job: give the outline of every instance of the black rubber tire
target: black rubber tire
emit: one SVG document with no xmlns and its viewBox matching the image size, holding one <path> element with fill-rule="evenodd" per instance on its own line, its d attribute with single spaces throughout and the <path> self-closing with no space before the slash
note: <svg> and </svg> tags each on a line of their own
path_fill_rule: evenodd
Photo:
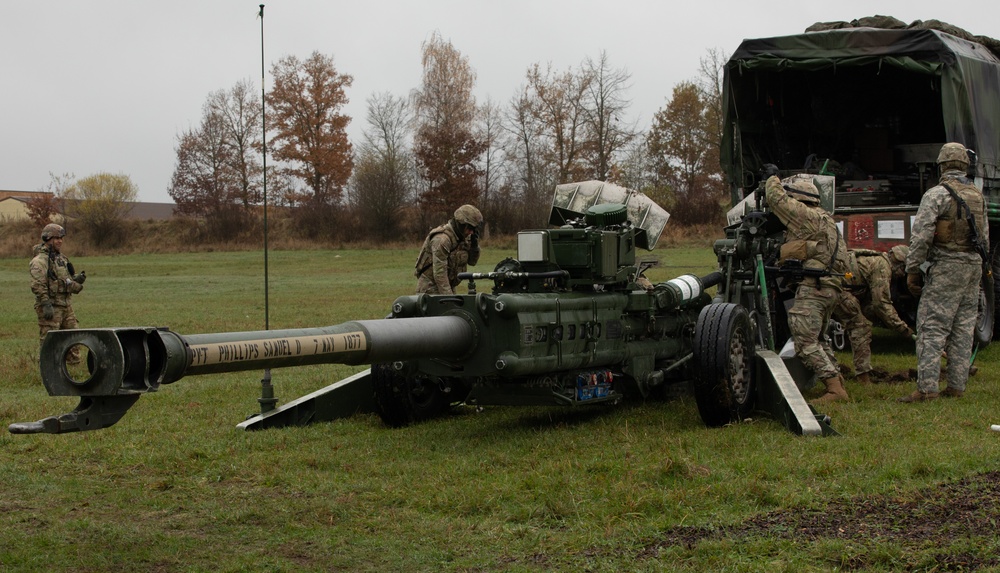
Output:
<svg viewBox="0 0 1000 573">
<path fill-rule="evenodd" d="M 747 311 L 740 305 L 729 303 L 714 303 L 703 308 L 696 324 L 693 349 L 694 359 L 698 371 L 694 384 L 694 392 L 700 415 L 707 426 L 716 427 L 747 418 L 753 410 L 756 393 L 754 374 L 754 336 Z"/>
<path fill-rule="evenodd" d="M 438 384 L 423 378 L 410 378 L 402 376 L 387 363 L 372 365 L 372 380 L 377 413 L 386 425 L 393 427 L 402 427 L 439 416 L 445 412 L 451 403 Z"/>
</svg>

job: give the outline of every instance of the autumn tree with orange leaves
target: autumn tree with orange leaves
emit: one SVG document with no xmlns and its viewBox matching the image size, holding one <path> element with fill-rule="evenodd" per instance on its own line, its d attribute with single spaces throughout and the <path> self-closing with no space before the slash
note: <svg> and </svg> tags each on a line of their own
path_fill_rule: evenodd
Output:
<svg viewBox="0 0 1000 573">
<path fill-rule="evenodd" d="M 351 118 L 341 113 L 348 100 L 345 90 L 353 83 L 353 76 L 337 73 L 332 57 L 315 52 L 303 62 L 294 56 L 285 56 L 272 66 L 273 87 L 268 96 L 268 128 L 272 135 L 268 146 L 274 158 L 282 163 L 282 171 L 303 184 L 305 192 L 296 192 L 285 198 L 293 205 L 306 208 L 296 210 L 296 225 L 307 237 L 334 236 L 339 203 L 353 168 L 352 149 L 346 130 Z"/>
<path fill-rule="evenodd" d="M 690 224 L 712 223 L 719 222 L 723 212 L 724 187 L 719 172 L 717 145 L 713 137 L 713 130 L 717 127 L 708 109 L 703 92 L 693 82 L 684 82 L 675 86 L 672 98 L 665 107 L 654 115 L 653 124 L 645 139 L 659 180 L 672 191 L 672 204 L 666 206 L 679 222 Z"/>
<path fill-rule="evenodd" d="M 475 123 L 477 111 L 473 90 L 476 76 L 467 59 L 450 43 L 436 33 L 422 47 L 423 83 L 413 95 L 417 123 L 414 152 L 417 164 L 426 185 L 419 197 L 425 216 L 439 218 L 443 215 L 449 215 L 459 206 L 466 203 L 476 203 L 479 197 L 479 181 L 483 174 L 477 162 L 486 149 L 485 143 L 477 136 Z"/>
</svg>

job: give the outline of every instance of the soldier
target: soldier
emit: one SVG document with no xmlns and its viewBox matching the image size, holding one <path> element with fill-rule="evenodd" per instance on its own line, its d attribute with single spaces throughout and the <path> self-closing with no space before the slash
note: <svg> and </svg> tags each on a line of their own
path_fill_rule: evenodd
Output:
<svg viewBox="0 0 1000 573">
<path fill-rule="evenodd" d="M 71 304 L 72 295 L 81 292 L 86 276 L 84 270 L 75 275 L 73 266 L 61 251 L 66 232 L 62 226 L 55 224 L 47 224 L 41 232 L 42 243 L 35 248 L 36 253 L 29 266 L 31 279 L 30 287 L 35 296 L 35 308 L 38 319 L 40 344 L 49 330 L 74 329 L 79 325 Z M 67 364 L 78 364 L 80 360 L 78 347 L 74 346 L 66 360 Z"/>
<path fill-rule="evenodd" d="M 847 288 L 839 296 L 833 315 L 842 322 L 851 343 L 856 377 L 861 384 L 870 384 L 871 358 L 872 321 L 877 321 L 911 339 L 915 333 L 899 316 L 892 303 L 890 288 L 894 276 L 905 274 L 902 267 L 909 247 L 897 246 L 887 253 L 864 249 L 848 250 L 848 267 L 851 276 L 845 280 Z"/>
<path fill-rule="evenodd" d="M 814 184 L 806 180 L 797 180 L 785 186 L 778 177 L 776 166 L 768 165 L 766 169 L 769 176 L 765 184 L 767 202 L 771 210 L 786 227 L 785 241 L 781 249 L 782 260 L 799 259 L 807 272 L 795 287 L 795 299 L 787 317 L 797 356 L 825 383 L 826 393 L 813 402 L 820 403 L 849 399 L 832 351 L 824 336 L 838 296 L 842 289 L 842 275 L 846 270 L 847 250 L 834 220 L 820 205 L 820 195 Z"/>
<path fill-rule="evenodd" d="M 463 205 L 457 209 L 449 222 L 433 229 L 426 238 L 416 261 L 414 274 L 418 279 L 416 293 L 443 294 L 454 294 L 454 289 L 460 283 L 456 275 L 467 270 L 467 266 L 477 264 L 480 254 L 478 241 L 484 219 L 479 210 L 471 205 Z"/>
<path fill-rule="evenodd" d="M 906 259 L 907 285 L 913 295 L 920 298 L 917 316 L 917 340 L 916 347 L 918 362 L 917 389 L 910 395 L 900 398 L 899 402 L 917 402 L 938 398 L 942 354 L 947 351 L 947 387 L 939 394 L 948 397 L 962 397 L 968 380 L 984 258 L 977 248 L 989 244 L 985 200 L 981 192 L 966 176 L 970 162 L 966 148 L 960 143 L 947 143 L 942 147 L 937 160 L 940 174 L 939 184 L 925 192 L 911 227 L 910 251 Z"/>
</svg>

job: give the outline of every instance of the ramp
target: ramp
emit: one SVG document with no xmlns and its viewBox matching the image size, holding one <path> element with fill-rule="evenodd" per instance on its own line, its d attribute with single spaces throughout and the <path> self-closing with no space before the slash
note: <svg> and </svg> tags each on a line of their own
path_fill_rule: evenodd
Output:
<svg viewBox="0 0 1000 573">
<path fill-rule="evenodd" d="M 245 430 L 254 430 L 292 426 L 303 426 L 319 422 L 326 422 L 351 416 L 355 414 L 375 412 L 375 406 L 370 368 L 314 392 L 291 401 L 265 414 L 259 414 L 249 418 L 236 426 Z"/>
<path fill-rule="evenodd" d="M 807 403 L 782 358 L 772 350 L 757 350 L 758 407 L 767 412 L 775 419 L 783 423 L 788 430 L 804 436 L 822 436 L 839 435 L 830 425 L 830 417 L 818 413 Z"/>
</svg>

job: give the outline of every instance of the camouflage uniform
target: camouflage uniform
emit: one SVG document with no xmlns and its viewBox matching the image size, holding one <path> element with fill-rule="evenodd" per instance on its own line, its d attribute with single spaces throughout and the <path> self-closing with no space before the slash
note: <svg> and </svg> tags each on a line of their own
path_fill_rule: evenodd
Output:
<svg viewBox="0 0 1000 573">
<path fill-rule="evenodd" d="M 79 325 L 71 303 L 72 295 L 82 291 L 84 286 L 73 280 L 68 259 L 61 253 L 57 252 L 47 243 L 35 247 L 36 254 L 29 266 L 31 279 L 30 287 L 35 296 L 35 308 L 38 319 L 40 344 L 49 330 L 74 329 Z M 44 306 L 49 302 L 53 310 L 53 317 L 47 320 L 44 315 Z M 79 362 L 79 354 L 69 356 L 67 362 L 72 363 Z"/>
<path fill-rule="evenodd" d="M 459 283 L 458 274 L 466 271 L 468 266 L 477 264 L 480 254 L 478 242 L 478 235 L 484 222 L 481 212 L 472 205 L 463 205 L 457 209 L 449 222 L 434 229 L 427 236 L 416 261 L 414 274 L 418 278 L 417 293 L 440 294 L 454 294 L 454 289 Z"/>
<path fill-rule="evenodd" d="M 797 355 L 822 380 L 839 379 L 839 369 L 833 357 L 833 352 L 824 336 L 838 296 L 842 289 L 842 278 L 838 276 L 807 277 L 798 285 L 793 306 L 789 311 L 788 321 Z M 765 189 L 769 209 L 786 225 L 785 244 L 795 241 L 805 241 L 808 246 L 809 257 L 803 261 L 804 268 L 818 270 L 830 270 L 835 273 L 845 273 L 847 249 L 832 218 L 817 202 L 809 206 L 787 194 L 779 177 L 771 176 L 766 180 Z"/>
<path fill-rule="evenodd" d="M 910 250 L 906 260 L 906 273 L 911 274 L 923 272 L 923 286 L 917 316 L 917 344 L 918 370 L 917 391 L 923 394 L 938 394 L 942 352 L 947 352 L 947 388 L 963 393 L 968 379 L 978 307 L 980 283 L 982 276 L 982 261 L 969 240 L 967 224 L 963 216 L 957 216 L 958 205 L 944 186 L 947 182 L 968 205 L 975 218 L 981 241 L 988 246 L 989 240 L 984 197 L 980 191 L 966 179 L 964 171 L 950 168 L 941 175 L 941 183 L 924 194 L 911 227 Z"/>
<path fill-rule="evenodd" d="M 849 257 L 856 261 L 856 265 L 849 265 L 855 277 L 852 281 L 858 281 L 863 285 L 861 291 L 853 291 L 860 304 L 864 315 L 871 321 L 877 321 L 901 335 L 908 336 L 913 334 L 912 329 L 899 316 L 893 304 L 891 294 L 891 286 L 893 278 L 891 254 L 872 251 L 859 250 L 850 252 Z"/>
<path fill-rule="evenodd" d="M 860 249 L 848 251 L 848 268 L 852 274 L 851 278 L 845 281 L 849 288 L 840 293 L 833 315 L 841 321 L 851 343 L 855 373 L 859 375 L 872 371 L 871 356 L 872 322 L 876 320 L 899 333 L 909 337 L 912 333 L 911 329 L 898 315 L 892 303 L 890 292 L 890 286 L 892 279 L 892 267 L 889 254 L 876 251 Z"/>
<path fill-rule="evenodd" d="M 872 324 L 864 314 L 860 303 L 853 293 L 847 290 L 843 290 L 837 296 L 836 302 L 832 316 L 841 323 L 850 341 L 855 374 L 859 376 L 872 371 L 871 360 Z"/>
</svg>

